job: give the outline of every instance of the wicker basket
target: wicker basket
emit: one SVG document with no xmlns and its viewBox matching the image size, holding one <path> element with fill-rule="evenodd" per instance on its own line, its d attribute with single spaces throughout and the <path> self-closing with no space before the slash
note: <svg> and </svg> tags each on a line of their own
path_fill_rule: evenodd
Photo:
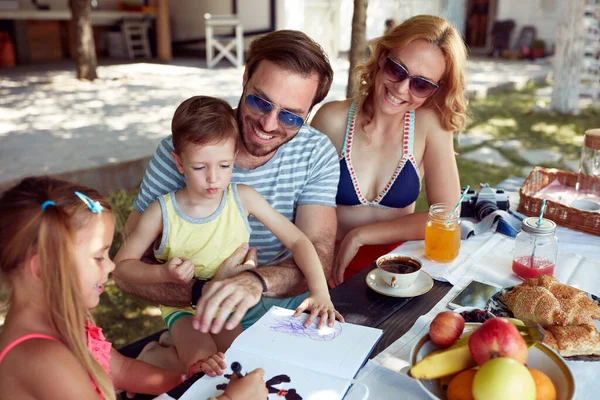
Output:
<svg viewBox="0 0 600 400">
<path fill-rule="evenodd" d="M 540 167 L 535 167 L 531 172 L 526 180 L 520 190 L 520 199 L 518 211 L 529 216 L 538 216 L 541 208 L 542 200 L 533 196 L 556 179 L 563 185 L 575 187 L 578 174 L 555 169 L 548 169 Z M 544 217 L 554 221 L 556 224 L 580 231 L 596 235 L 600 235 L 600 213 L 596 212 L 582 211 L 553 201 L 547 200 Z M 586 177 L 581 183 L 582 189 L 598 183 L 598 178 L 590 177 Z"/>
</svg>

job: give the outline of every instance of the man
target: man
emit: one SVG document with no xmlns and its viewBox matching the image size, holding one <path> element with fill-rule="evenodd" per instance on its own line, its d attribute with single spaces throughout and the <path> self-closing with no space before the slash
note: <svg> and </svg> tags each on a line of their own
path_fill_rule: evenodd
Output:
<svg viewBox="0 0 600 400">
<path fill-rule="evenodd" d="M 339 176 L 339 165 L 335 149 L 327 137 L 304 124 L 313 106 L 324 99 L 332 83 L 333 71 L 321 47 L 306 35 L 298 31 L 284 30 L 271 33 L 253 41 L 249 49 L 243 80 L 244 89 L 237 110 L 241 141 L 233 172 L 232 182 L 253 186 L 278 211 L 296 224 L 309 238 L 315 247 L 328 279 L 331 269 L 336 229 L 335 198 Z M 273 305 L 294 309 L 305 298 L 307 287 L 303 276 L 286 249 L 264 226 L 250 217 L 251 234 L 250 246 L 257 249 L 248 251 L 249 246 L 241 246 L 226 262 L 224 267 L 231 268 L 243 263 L 258 263 L 260 267 L 222 281 L 212 282 L 204 287 L 202 281 L 194 281 L 186 285 L 170 284 L 135 284 L 117 279 L 117 284 L 122 290 L 158 303 L 175 306 L 197 305 L 194 327 L 203 332 L 219 333 L 223 328 L 230 330 L 240 322 L 246 328 L 259 318 Z M 171 155 L 173 146 L 170 136 L 162 140 L 147 170 L 134 205 L 134 209 L 127 222 L 126 231 L 132 232 L 145 208 L 159 196 L 183 187 L 184 180 L 177 170 Z"/>
</svg>

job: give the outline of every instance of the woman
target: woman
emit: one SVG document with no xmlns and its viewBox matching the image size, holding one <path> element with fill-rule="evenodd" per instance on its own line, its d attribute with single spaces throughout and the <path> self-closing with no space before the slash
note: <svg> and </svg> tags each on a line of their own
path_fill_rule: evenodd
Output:
<svg viewBox="0 0 600 400">
<path fill-rule="evenodd" d="M 452 25 L 441 17 L 424 15 L 411 18 L 370 43 L 371 58 L 355 69 L 355 94 L 353 99 L 326 103 L 315 116 L 312 125 L 328 136 L 339 151 L 341 172 L 337 195 L 338 245 L 331 286 L 343 282 L 345 271 L 361 247 L 366 246 L 360 253 L 367 253 L 361 269 L 394 248 L 404 240 L 423 240 L 428 212 L 415 212 L 415 202 L 420 192 L 422 179 L 425 175 L 428 204 L 457 202 L 460 195 L 460 184 L 453 146 L 453 135 L 464 128 L 465 122 L 464 74 L 467 52 L 461 37 Z"/>
</svg>

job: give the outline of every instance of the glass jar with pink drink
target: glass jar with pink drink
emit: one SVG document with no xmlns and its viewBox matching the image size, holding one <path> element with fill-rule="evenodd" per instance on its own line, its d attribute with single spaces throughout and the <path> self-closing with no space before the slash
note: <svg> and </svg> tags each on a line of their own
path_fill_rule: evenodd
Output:
<svg viewBox="0 0 600 400">
<path fill-rule="evenodd" d="M 521 232 L 516 236 L 513 254 L 512 270 L 515 274 L 522 279 L 536 278 L 541 275 L 553 275 L 557 256 L 558 245 L 558 241 L 555 234 L 556 228 L 556 224 L 552 221 L 545 218 L 530 217 L 523 220 Z"/>
</svg>

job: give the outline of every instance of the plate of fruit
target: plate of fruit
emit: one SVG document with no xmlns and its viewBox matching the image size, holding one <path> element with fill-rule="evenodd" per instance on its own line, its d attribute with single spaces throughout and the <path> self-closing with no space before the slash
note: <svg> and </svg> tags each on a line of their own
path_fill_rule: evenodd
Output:
<svg viewBox="0 0 600 400">
<path fill-rule="evenodd" d="M 525 326 L 521 321 L 513 318 L 491 318 L 482 323 L 465 323 L 461 315 L 447 310 L 437 315 L 431 323 L 429 332 L 421 337 L 413 347 L 410 358 L 411 367 L 410 374 L 432 399 L 450 400 L 465 399 L 485 400 L 508 399 L 545 399 L 568 400 L 575 397 L 575 383 L 572 373 L 562 358 L 554 351 L 540 342 L 541 336 L 537 328 Z"/>
</svg>

